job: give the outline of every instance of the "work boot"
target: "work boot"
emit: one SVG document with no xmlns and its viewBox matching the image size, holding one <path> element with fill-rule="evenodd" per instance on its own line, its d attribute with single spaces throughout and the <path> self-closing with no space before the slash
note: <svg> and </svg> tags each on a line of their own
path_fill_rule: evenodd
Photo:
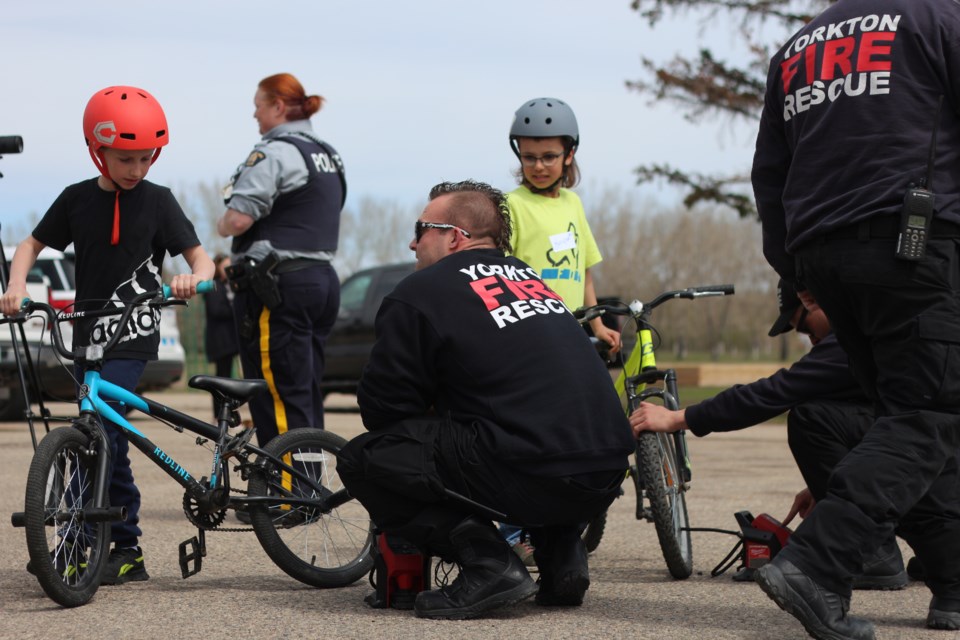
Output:
<svg viewBox="0 0 960 640">
<path fill-rule="evenodd" d="M 856 590 L 897 590 L 902 589 L 908 584 L 908 576 L 904 566 L 901 552 L 895 537 L 891 536 L 877 551 L 864 559 L 863 572 L 853 577 L 852 588 Z"/>
<path fill-rule="evenodd" d="M 438 619 L 466 619 L 476 617 L 490 610 L 519 602 L 533 595 L 538 589 L 520 559 L 492 524 L 471 516 L 461 522 L 451 530 L 450 539 L 454 558 L 460 567 L 459 575 L 451 584 L 440 589 L 421 592 L 417 595 L 414 607 L 417 616 Z"/>
<path fill-rule="evenodd" d="M 783 557 L 779 555 L 770 563 L 760 568 L 756 574 L 756 581 L 764 592 L 782 609 L 797 618 L 811 636 L 820 640 L 875 640 L 874 626 L 869 621 L 848 615 L 849 599 L 823 588 Z"/>
<path fill-rule="evenodd" d="M 908 562 L 906 566 L 906 571 L 910 579 L 921 582 L 925 580 L 925 571 L 918 557 L 914 556 Z"/>
<path fill-rule="evenodd" d="M 927 628 L 946 630 L 956 630 L 960 629 L 960 600 L 955 599 L 939 598 L 933 595 L 929 608 L 929 612 L 926 622 Z"/>
<path fill-rule="evenodd" d="M 534 557 L 540 570 L 539 587 L 535 601 L 539 606 L 580 606 L 590 583 L 586 548 L 575 528 L 565 529 L 552 528 L 537 531 L 534 537 Z"/>
</svg>

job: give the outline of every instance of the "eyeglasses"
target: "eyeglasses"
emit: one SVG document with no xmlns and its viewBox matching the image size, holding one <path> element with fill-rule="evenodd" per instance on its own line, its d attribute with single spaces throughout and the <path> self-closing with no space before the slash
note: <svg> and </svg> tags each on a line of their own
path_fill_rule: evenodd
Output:
<svg viewBox="0 0 960 640">
<path fill-rule="evenodd" d="M 440 223 L 417 221 L 415 224 L 415 239 L 418 243 L 427 229 L 453 229 L 459 231 L 464 237 L 468 238 L 472 237 L 470 233 L 464 229 L 455 225 L 444 223 Z"/>
<path fill-rule="evenodd" d="M 806 319 L 808 315 L 808 311 L 806 307 L 803 307 L 796 323 L 795 330 L 799 333 L 801 333 L 809 336 L 813 336 L 813 332 L 806 323 Z"/>
<path fill-rule="evenodd" d="M 530 167 L 534 167 L 539 161 L 546 168 L 553 167 L 559 159 L 563 158 L 565 154 L 548 153 L 541 156 L 537 156 L 526 154 L 520 156 L 521 163 L 525 166 Z"/>
</svg>

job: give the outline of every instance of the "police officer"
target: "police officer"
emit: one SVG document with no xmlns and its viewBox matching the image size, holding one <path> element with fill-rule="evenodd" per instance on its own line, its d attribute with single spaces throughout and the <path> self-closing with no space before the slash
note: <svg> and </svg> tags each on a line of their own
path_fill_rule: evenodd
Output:
<svg viewBox="0 0 960 640">
<path fill-rule="evenodd" d="M 245 378 L 265 378 L 271 392 L 250 400 L 251 413 L 261 447 L 279 433 L 298 427 L 324 428 L 321 383 L 324 371 L 324 343 L 333 326 L 339 307 L 339 278 L 330 263 L 338 246 L 340 214 L 346 193 L 342 162 L 334 149 L 315 135 L 308 119 L 321 108 L 322 97 L 306 94 L 298 79 L 283 72 L 261 80 L 254 98 L 256 120 L 263 138 L 237 170 L 225 192 L 227 210 L 216 224 L 220 236 L 233 236 L 231 282 L 237 293 L 234 303 L 241 345 L 241 360 Z"/>
<path fill-rule="evenodd" d="M 528 264 L 503 254 L 510 249 L 509 211 L 503 194 L 485 184 L 467 181 L 436 185 L 418 223 L 411 247 L 416 252 L 418 269 L 385 298 L 376 320 L 377 339 L 358 389 L 358 401 L 366 432 L 348 443 L 338 455 L 338 471 L 348 491 L 364 505 L 379 528 L 460 565 L 459 577 L 450 586 L 417 594 L 415 611 L 421 617 L 468 619 L 536 594 L 536 603 L 546 606 L 578 606 L 589 584 L 587 557 L 577 524 L 593 519 L 615 499 L 635 443 L 609 376 L 585 334 L 558 297 Z M 460 500 L 448 499 L 449 490 L 508 516 L 500 519 L 529 528 L 540 573 L 539 588 L 487 516 Z"/>
<path fill-rule="evenodd" d="M 824 309 L 857 377 L 877 408 L 877 418 L 862 440 L 833 471 L 826 493 L 775 560 L 757 573 L 762 589 L 816 638 L 874 638 L 873 624 L 847 614 L 852 579 L 864 557 L 896 529 L 916 551 L 933 594 L 926 621 L 930 628 L 960 629 L 960 474 L 956 465 L 960 438 L 960 352 L 957 335 L 960 318 L 960 84 L 960 5 L 953 0 L 839 0 L 798 32 L 772 59 L 756 148 L 752 178 L 763 230 L 765 256 L 785 280 L 798 282 L 806 309 Z M 902 224 L 927 228 L 922 239 L 919 233 L 900 239 Z"/>
</svg>

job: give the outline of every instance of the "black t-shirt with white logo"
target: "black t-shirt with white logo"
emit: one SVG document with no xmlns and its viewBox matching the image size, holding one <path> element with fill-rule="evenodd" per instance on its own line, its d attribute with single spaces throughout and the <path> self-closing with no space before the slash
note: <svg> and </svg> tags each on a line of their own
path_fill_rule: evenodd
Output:
<svg viewBox="0 0 960 640">
<path fill-rule="evenodd" d="M 62 251 L 73 242 L 76 258 L 76 311 L 83 311 L 116 306 L 142 292 L 157 290 L 162 286 L 161 269 L 165 254 L 178 255 L 184 250 L 201 244 L 194 229 L 169 189 L 144 181 L 132 190 L 119 193 L 120 239 L 118 245 L 111 245 L 114 216 L 115 193 L 102 190 L 94 178 L 67 187 L 56 200 L 33 231 L 34 238 L 45 245 Z M 106 357 L 155 360 L 160 342 L 159 311 L 142 308 L 134 313 L 121 341 Z M 74 347 L 105 343 L 115 331 L 119 316 L 78 320 L 74 329 Z"/>
</svg>

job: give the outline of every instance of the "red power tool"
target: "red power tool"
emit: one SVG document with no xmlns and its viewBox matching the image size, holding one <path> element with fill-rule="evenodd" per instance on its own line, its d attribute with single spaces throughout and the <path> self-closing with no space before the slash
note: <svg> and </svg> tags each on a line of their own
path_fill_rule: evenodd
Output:
<svg viewBox="0 0 960 640">
<path fill-rule="evenodd" d="M 787 545 L 792 530 L 782 524 L 777 520 L 767 514 L 760 514 L 755 518 L 747 511 L 736 512 L 735 517 L 741 528 L 743 549 L 741 558 L 742 563 L 733 579 L 739 581 L 746 581 L 753 580 L 755 571 L 771 561 L 782 548 Z"/>
<path fill-rule="evenodd" d="M 376 536 L 374 554 L 374 566 L 370 576 L 370 581 L 375 591 L 365 598 L 365 603 L 374 608 L 412 609 L 417 593 L 430 589 L 430 579 L 431 557 L 423 554 L 414 545 L 399 537 L 380 534 Z"/>
</svg>

